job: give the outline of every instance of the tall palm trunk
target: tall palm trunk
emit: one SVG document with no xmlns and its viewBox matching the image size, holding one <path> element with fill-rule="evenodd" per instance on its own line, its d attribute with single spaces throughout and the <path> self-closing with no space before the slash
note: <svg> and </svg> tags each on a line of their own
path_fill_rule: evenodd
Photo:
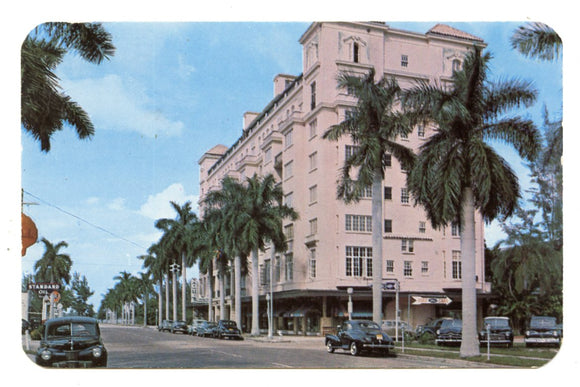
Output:
<svg viewBox="0 0 580 387">
<path fill-rule="evenodd" d="M 166 299 L 166 303 L 165 310 L 166 308 L 165 319 L 168 320 L 169 320 L 169 275 L 167 274 L 166 273 L 165 278 L 166 293 L 165 295 Z"/>
<path fill-rule="evenodd" d="M 146 327 L 147 325 L 147 296 L 145 293 L 143 298 L 144 308 L 144 317 L 143 326 Z"/>
<path fill-rule="evenodd" d="M 462 287 L 462 340 L 460 350 L 460 357 L 480 356 L 477 332 L 476 277 L 475 268 L 475 234 L 474 213 L 475 209 L 474 204 L 473 191 L 469 186 L 463 189 L 463 220 L 461 236 Z"/>
<path fill-rule="evenodd" d="M 372 275 L 372 290 L 373 320 L 381 325 L 382 317 L 382 268 L 383 244 L 382 221 L 383 217 L 382 180 L 382 171 L 379 166 L 374 172 L 372 187 Z"/>
<path fill-rule="evenodd" d="M 186 273 L 186 254 L 182 252 L 182 320 L 186 322 L 186 290 L 187 286 Z"/>
<path fill-rule="evenodd" d="M 220 319 L 227 319 L 227 317 L 225 314 L 225 280 L 226 276 L 224 272 L 223 272 L 219 275 L 220 279 Z"/>
<path fill-rule="evenodd" d="M 213 294 L 214 290 L 213 271 L 213 262 L 214 261 L 210 260 L 208 270 L 208 290 L 209 294 L 208 295 L 208 321 L 213 321 L 215 320 L 213 307 Z"/>
<path fill-rule="evenodd" d="M 162 305 L 163 307 L 162 299 L 163 291 L 162 293 L 163 282 L 161 278 L 159 281 L 158 306 L 158 321 L 159 325 L 161 324 L 162 320 Z"/>
<path fill-rule="evenodd" d="M 173 301 L 173 312 L 172 310 L 173 321 L 177 321 L 177 283 L 176 274 L 175 270 L 172 270 L 172 281 Z"/>
<path fill-rule="evenodd" d="M 235 303 L 235 320 L 237 325 L 240 330 L 242 329 L 242 322 L 241 289 L 241 257 L 237 255 L 234 259 L 234 271 Z"/>
<path fill-rule="evenodd" d="M 252 319 L 251 336 L 259 336 L 259 273 L 258 254 L 258 250 L 255 248 L 252 252 Z"/>
</svg>

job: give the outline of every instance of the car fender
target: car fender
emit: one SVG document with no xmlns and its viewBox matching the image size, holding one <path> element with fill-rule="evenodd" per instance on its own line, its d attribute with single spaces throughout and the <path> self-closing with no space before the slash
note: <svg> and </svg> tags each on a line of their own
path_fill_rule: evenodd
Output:
<svg viewBox="0 0 580 387">
<path fill-rule="evenodd" d="M 338 337 L 338 336 L 330 334 L 327 334 L 325 337 L 325 343 L 329 341 L 333 342 L 332 343 L 332 345 L 339 345 L 341 344 L 341 340 Z"/>
</svg>

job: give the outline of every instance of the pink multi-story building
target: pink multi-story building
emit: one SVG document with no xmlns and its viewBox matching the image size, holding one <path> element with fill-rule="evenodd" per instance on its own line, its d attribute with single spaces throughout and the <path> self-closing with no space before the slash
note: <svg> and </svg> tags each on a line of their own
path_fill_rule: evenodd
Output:
<svg viewBox="0 0 580 387">
<path fill-rule="evenodd" d="M 323 139 L 322 135 L 329 127 L 342 121 L 357 102 L 348 90 L 337 88 L 337 75 L 341 72 L 364 75 L 373 67 L 377 77 L 395 77 L 403 89 L 418 81 L 449 82 L 453 69 L 460 66 L 466 52 L 476 45 L 485 46 L 482 39 L 444 25 L 436 25 L 425 34 L 393 29 L 384 23 L 314 22 L 300 38 L 303 58 L 303 73 L 297 76 L 280 74 L 274 77 L 274 98 L 260 113 L 245 113 L 239 139 L 231 147 L 216 145 L 199 159 L 201 200 L 211 191 L 219 189 L 222 178 L 229 176 L 242 180 L 253 175 L 273 174 L 282 186 L 286 203 L 299 212 L 299 220 L 283 222 L 289 248 L 284 252 L 261 251 L 259 258 L 260 273 L 250 273 L 242 279 L 242 313 L 244 325 L 249 329 L 251 320 L 251 275 L 260 275 L 260 318 L 262 328 L 266 328 L 266 293 L 273 292 L 274 330 L 290 333 L 309 334 L 322 332 L 347 317 L 347 303 L 351 294 L 353 309 L 352 317 L 372 318 L 372 293 L 371 193 L 355 204 L 347 205 L 336 197 L 337 180 L 345 159 L 354 147 L 347 136 L 336 143 Z M 423 209 L 415 206 L 407 190 L 405 173 L 394 157 L 385 172 L 383 204 L 383 277 L 386 283 L 396 280 L 400 283 L 399 300 L 401 318 L 414 326 L 434 317 L 461 314 L 461 258 L 459 229 L 455 224 L 438 230 L 432 228 Z M 490 292 L 490 285 L 484 281 L 484 227 L 481 217 L 476 216 L 476 255 L 477 287 L 480 299 Z M 219 311 L 219 278 L 216 271 L 213 302 L 216 318 L 234 317 L 233 275 L 225 278 L 225 310 Z M 419 126 L 406 138 L 399 138 L 400 142 L 415 150 L 431 135 L 433 128 Z M 383 319 L 395 319 L 395 292 L 385 291 L 383 295 Z M 199 297 L 207 301 L 207 275 L 199 279 Z M 195 310 L 206 315 L 208 303 L 197 302 Z"/>
</svg>

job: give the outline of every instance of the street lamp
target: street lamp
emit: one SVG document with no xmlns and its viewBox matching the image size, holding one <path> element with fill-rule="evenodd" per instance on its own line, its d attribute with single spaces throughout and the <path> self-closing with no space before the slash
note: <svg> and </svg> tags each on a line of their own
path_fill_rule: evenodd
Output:
<svg viewBox="0 0 580 387">
<path fill-rule="evenodd" d="M 177 299 L 176 301 L 177 286 L 176 273 L 179 271 L 180 267 L 177 263 L 173 262 L 170 266 L 170 271 L 172 272 L 173 286 L 173 321 L 177 321 Z"/>
<path fill-rule="evenodd" d="M 348 304 L 347 309 L 348 307 L 348 313 L 349 319 L 353 320 L 352 319 L 353 307 L 352 297 L 353 291 L 354 291 L 352 287 L 348 287 L 350 288 L 347 288 L 348 300 Z"/>
</svg>

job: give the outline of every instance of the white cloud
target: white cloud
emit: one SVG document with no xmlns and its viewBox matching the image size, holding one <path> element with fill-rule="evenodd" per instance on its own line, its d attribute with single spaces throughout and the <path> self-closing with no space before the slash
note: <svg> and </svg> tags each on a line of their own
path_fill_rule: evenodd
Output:
<svg viewBox="0 0 580 387">
<path fill-rule="evenodd" d="M 113 200 L 106 206 L 109 208 L 109 209 L 118 211 L 119 210 L 123 210 L 125 207 L 125 201 L 127 201 L 123 198 L 117 198 Z"/>
<path fill-rule="evenodd" d="M 160 111 L 156 111 L 148 107 L 152 102 L 145 92 L 137 83 L 125 80 L 117 75 L 108 75 L 103 78 L 72 80 L 63 78 L 60 83 L 66 93 L 76 102 L 80 104 L 90 116 L 95 126 L 101 129 L 106 129 L 128 131 L 133 131 L 150 138 L 161 136 L 179 136 L 184 128 L 183 122 L 171 120 Z"/>
<path fill-rule="evenodd" d="M 151 219 L 168 218 L 174 218 L 176 214 L 169 201 L 173 201 L 182 206 L 187 201 L 191 202 L 193 211 L 197 213 L 197 205 L 198 197 L 194 195 L 190 195 L 186 194 L 183 185 L 179 183 L 174 183 L 158 194 L 149 195 L 147 202 L 143 204 L 138 212 L 142 215 Z"/>
</svg>

